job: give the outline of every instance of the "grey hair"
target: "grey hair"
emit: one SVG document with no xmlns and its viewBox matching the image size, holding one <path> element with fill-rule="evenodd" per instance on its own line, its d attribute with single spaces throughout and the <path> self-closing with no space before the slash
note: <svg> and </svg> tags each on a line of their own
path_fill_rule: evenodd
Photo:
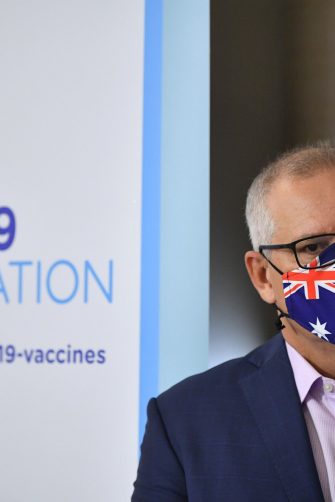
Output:
<svg viewBox="0 0 335 502">
<path fill-rule="evenodd" d="M 290 177 L 307 178 L 312 176 L 325 169 L 335 168 L 335 147 L 329 142 L 321 142 L 314 145 L 299 147 L 281 155 L 263 169 L 253 181 L 248 191 L 246 203 L 246 218 L 250 239 L 254 250 L 258 250 L 260 245 L 270 243 L 275 229 L 275 224 L 268 208 L 266 199 L 275 182 L 281 177 Z"/>
</svg>

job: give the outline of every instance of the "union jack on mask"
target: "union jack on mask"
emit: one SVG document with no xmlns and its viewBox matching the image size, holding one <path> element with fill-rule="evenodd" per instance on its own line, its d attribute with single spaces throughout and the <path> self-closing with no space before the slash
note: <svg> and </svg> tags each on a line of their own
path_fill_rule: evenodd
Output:
<svg viewBox="0 0 335 502">
<path fill-rule="evenodd" d="M 286 316 L 294 320 L 303 327 L 320 338 L 329 342 L 335 344 L 335 262 L 328 267 L 327 264 L 335 259 L 335 244 L 332 244 L 310 263 L 306 266 L 310 267 L 323 266 L 325 267 L 316 269 L 310 268 L 306 269 L 300 268 L 287 272 L 282 275 L 285 300 L 287 311 Z"/>
</svg>

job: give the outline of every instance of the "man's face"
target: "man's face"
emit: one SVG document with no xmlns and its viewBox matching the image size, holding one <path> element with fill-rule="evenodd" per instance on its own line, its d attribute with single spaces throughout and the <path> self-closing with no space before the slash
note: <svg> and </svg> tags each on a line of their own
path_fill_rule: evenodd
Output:
<svg viewBox="0 0 335 502">
<path fill-rule="evenodd" d="M 328 169 L 320 172 L 312 177 L 305 179 L 294 178 L 288 179 L 278 179 L 274 184 L 267 198 L 267 204 L 274 222 L 274 231 L 271 241 L 261 244 L 285 244 L 299 239 L 321 234 L 335 233 L 335 170 Z M 335 345 L 325 342 L 305 329 L 293 320 L 283 317 L 282 321 L 285 327 L 282 331 L 284 338 L 317 369 L 323 374 L 335 379 Z M 249 275 L 255 287 L 264 301 L 278 306 L 282 311 L 286 312 L 281 274 L 273 268 L 267 260 L 256 251 L 248 251 L 244 257 Z M 298 268 L 293 253 L 289 250 L 282 250 L 271 254 L 271 261 L 284 273 Z"/>
<path fill-rule="evenodd" d="M 288 243 L 301 238 L 326 233 L 335 233 L 335 169 L 322 171 L 312 177 L 305 179 L 294 178 L 277 180 L 268 196 L 267 204 L 273 219 L 275 228 L 271 244 L 277 244 Z M 298 268 L 292 250 L 280 250 L 272 253 L 272 261 L 279 269 L 285 272 Z M 282 310 L 286 312 L 281 275 L 269 265 L 267 269 L 268 278 L 272 285 L 276 303 Z"/>
</svg>

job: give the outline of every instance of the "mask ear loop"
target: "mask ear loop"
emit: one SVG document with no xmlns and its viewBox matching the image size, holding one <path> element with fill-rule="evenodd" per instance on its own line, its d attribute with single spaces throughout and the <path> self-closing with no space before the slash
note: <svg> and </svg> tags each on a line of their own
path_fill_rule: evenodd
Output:
<svg viewBox="0 0 335 502">
<path fill-rule="evenodd" d="M 281 319 L 284 317 L 289 318 L 289 315 L 281 310 L 275 303 L 274 306 L 276 310 L 277 316 L 277 320 L 275 321 L 275 325 L 277 329 L 281 331 L 281 330 L 285 328 L 285 326 L 282 322 Z M 278 310 L 281 313 L 279 314 L 278 315 Z"/>
<path fill-rule="evenodd" d="M 275 303 L 274 302 L 274 307 L 276 310 L 277 320 L 276 318 L 275 324 L 276 328 L 280 331 L 284 329 L 285 327 L 281 320 L 283 317 L 290 318 L 290 317 L 288 314 L 288 313 L 283 312 L 279 306 Z M 289 280 L 288 277 L 288 273 L 286 273 L 286 277 L 287 281 Z M 280 312 L 278 315 L 278 311 Z"/>
</svg>

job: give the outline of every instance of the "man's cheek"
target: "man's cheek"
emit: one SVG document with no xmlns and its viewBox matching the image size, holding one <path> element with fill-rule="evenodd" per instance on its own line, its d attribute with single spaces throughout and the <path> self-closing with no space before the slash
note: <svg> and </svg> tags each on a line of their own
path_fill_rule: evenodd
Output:
<svg viewBox="0 0 335 502">
<path fill-rule="evenodd" d="M 277 277 L 273 277 L 273 282 L 272 282 L 276 304 L 283 310 L 286 311 L 286 306 L 285 302 L 283 286 L 281 278 L 277 273 Z"/>
</svg>

